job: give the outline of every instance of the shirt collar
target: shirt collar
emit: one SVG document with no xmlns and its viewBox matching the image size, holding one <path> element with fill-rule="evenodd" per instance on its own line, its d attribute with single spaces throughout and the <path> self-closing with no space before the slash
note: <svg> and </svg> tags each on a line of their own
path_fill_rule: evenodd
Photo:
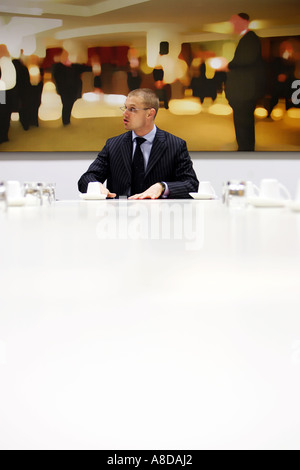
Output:
<svg viewBox="0 0 300 470">
<path fill-rule="evenodd" d="M 240 34 L 240 36 L 244 36 L 245 34 L 249 32 L 249 29 L 247 29 L 243 30 Z"/>
<path fill-rule="evenodd" d="M 147 134 L 143 136 L 142 137 L 147 140 L 150 144 L 152 144 L 154 140 L 157 128 L 155 124 L 153 128 L 148 134 Z M 132 139 L 133 141 L 136 137 L 140 137 L 133 131 L 132 132 Z"/>
</svg>

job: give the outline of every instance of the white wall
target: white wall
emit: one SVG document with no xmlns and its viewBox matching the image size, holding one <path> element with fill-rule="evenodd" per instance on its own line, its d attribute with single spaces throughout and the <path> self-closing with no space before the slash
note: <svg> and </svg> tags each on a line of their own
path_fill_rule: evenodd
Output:
<svg viewBox="0 0 300 470">
<path fill-rule="evenodd" d="M 191 152 L 195 170 L 199 180 L 210 180 L 213 184 L 218 195 L 220 195 L 223 182 L 233 179 L 250 180 L 258 184 L 261 178 L 268 177 L 276 178 L 286 185 L 294 196 L 297 181 L 300 177 L 300 152 L 253 152 L 250 159 L 249 154 L 240 152 Z M 78 199 L 77 184 L 78 179 L 86 170 L 98 153 L 0 153 L 0 180 L 39 181 L 56 182 L 58 199 Z"/>
<path fill-rule="evenodd" d="M 282 153 L 280 160 L 277 153 L 276 159 L 266 159 L 264 153 L 260 153 L 260 159 L 237 159 L 237 157 L 225 159 L 193 159 L 194 167 L 199 180 L 210 180 L 213 184 L 218 195 L 220 196 L 223 183 L 231 179 L 239 179 L 242 181 L 252 181 L 258 185 L 262 178 L 275 178 L 282 182 L 287 187 L 291 193 L 292 197 L 295 197 L 297 182 L 300 177 L 300 154 L 298 154 L 298 159 L 291 158 L 291 154 L 287 153 L 285 157 Z M 230 157 L 234 157 L 233 152 Z"/>
</svg>

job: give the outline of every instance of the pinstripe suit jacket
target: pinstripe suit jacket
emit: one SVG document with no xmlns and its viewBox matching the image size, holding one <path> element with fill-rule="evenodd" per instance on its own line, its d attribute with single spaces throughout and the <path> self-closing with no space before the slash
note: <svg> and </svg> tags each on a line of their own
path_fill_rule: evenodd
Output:
<svg viewBox="0 0 300 470">
<path fill-rule="evenodd" d="M 189 198 L 189 192 L 194 192 L 198 190 L 199 183 L 195 174 L 190 156 L 187 149 L 185 141 L 171 134 L 157 128 L 144 178 L 144 190 L 158 182 L 163 181 L 168 184 L 169 192 L 169 198 Z M 130 131 L 107 140 L 106 144 L 86 173 L 83 174 L 78 183 L 79 191 L 83 193 L 87 191 L 88 183 L 97 181 L 104 183 L 107 179 L 107 186 L 110 191 L 118 195 L 130 195 L 131 183 L 132 147 L 132 132 Z"/>
</svg>

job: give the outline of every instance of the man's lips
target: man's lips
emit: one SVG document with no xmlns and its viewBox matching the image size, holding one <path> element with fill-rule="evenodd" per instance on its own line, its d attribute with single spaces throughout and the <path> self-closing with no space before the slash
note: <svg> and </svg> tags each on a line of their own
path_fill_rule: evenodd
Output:
<svg viewBox="0 0 300 470">
<path fill-rule="evenodd" d="M 128 123 L 129 121 L 128 120 L 124 118 L 123 121 L 124 125 Z"/>
</svg>

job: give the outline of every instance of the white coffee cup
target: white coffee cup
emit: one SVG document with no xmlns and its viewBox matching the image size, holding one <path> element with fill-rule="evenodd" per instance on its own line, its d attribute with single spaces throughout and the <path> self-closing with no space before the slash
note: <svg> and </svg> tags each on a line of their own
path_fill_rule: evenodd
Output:
<svg viewBox="0 0 300 470">
<path fill-rule="evenodd" d="M 216 195 L 215 191 L 210 181 L 200 181 L 199 186 L 198 193 L 204 195 L 215 197 Z"/>
<path fill-rule="evenodd" d="M 99 182 L 91 182 L 88 184 L 87 193 L 87 194 L 92 195 L 100 195 L 101 193 L 101 187 Z"/>
<path fill-rule="evenodd" d="M 8 201 L 13 200 L 11 201 L 20 199 L 23 197 L 23 193 L 21 183 L 18 181 L 7 181 L 6 184 L 6 193 Z"/>
<path fill-rule="evenodd" d="M 281 183 L 276 179 L 262 179 L 260 183 L 260 191 L 259 196 L 262 198 L 278 200 L 278 199 L 282 199 L 282 193 L 287 199 L 291 199 L 291 196 L 287 188 Z"/>
<path fill-rule="evenodd" d="M 247 197 L 252 198 L 252 197 L 256 197 L 258 196 L 260 191 L 257 185 L 256 185 L 251 181 L 247 181 L 246 184 L 246 193 Z"/>
</svg>

